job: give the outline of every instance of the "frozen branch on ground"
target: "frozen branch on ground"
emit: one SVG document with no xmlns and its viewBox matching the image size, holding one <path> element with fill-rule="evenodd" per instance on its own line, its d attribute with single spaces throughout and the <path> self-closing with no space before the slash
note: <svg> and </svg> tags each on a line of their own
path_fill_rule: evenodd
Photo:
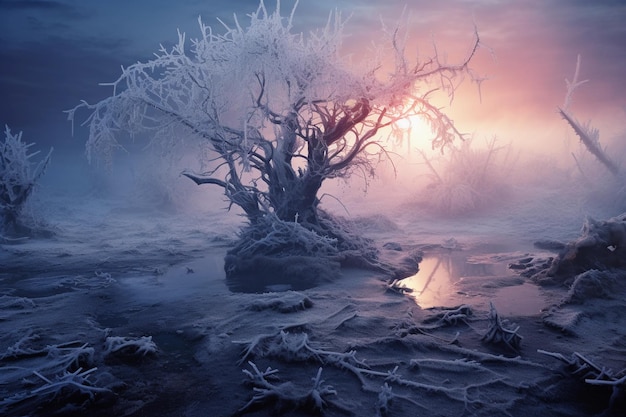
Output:
<svg viewBox="0 0 626 417">
<path fill-rule="evenodd" d="M 438 348 L 443 351 L 455 353 L 474 358 L 482 362 L 490 363 L 491 362 L 515 365 L 527 366 L 541 368 L 546 368 L 545 365 L 527 360 L 523 359 L 519 356 L 515 357 L 508 357 L 501 355 L 497 355 L 464 348 L 453 345 L 442 345 Z"/>
<path fill-rule="evenodd" d="M 281 330 L 278 334 L 261 335 L 249 342 L 240 363 L 242 363 L 252 356 L 281 358 L 286 361 L 315 361 L 323 363 L 338 364 L 350 363 L 362 367 L 367 367 L 364 362 L 357 360 L 355 356 L 356 352 L 352 351 L 345 353 L 339 353 L 316 348 L 310 345 L 308 334 L 304 333 L 290 333 Z"/>
<path fill-rule="evenodd" d="M 454 326 L 460 323 L 464 324 L 468 324 L 468 321 L 472 319 L 473 313 L 471 306 L 465 304 L 452 308 L 442 308 L 440 312 L 424 320 L 425 323 L 433 323 L 433 325 L 438 327 L 447 326 Z"/>
<path fill-rule="evenodd" d="M 107 356 L 115 354 L 127 356 L 145 356 L 149 354 L 156 354 L 158 350 L 157 345 L 152 340 L 152 336 L 144 336 L 136 338 L 113 336 L 108 336 L 105 340 L 103 355 Z"/>
<path fill-rule="evenodd" d="M 79 368 L 72 372 L 64 372 L 51 379 L 46 377 L 37 371 L 33 371 L 34 375 L 44 381 L 44 385 L 34 389 L 15 394 L 0 401 L 0 410 L 5 410 L 14 405 L 26 401 L 31 401 L 35 400 L 40 403 L 54 399 L 69 397 L 77 393 L 85 394 L 92 400 L 96 394 L 112 392 L 107 388 L 95 387 L 88 377 L 99 368 L 92 368 L 84 371 Z"/>
<path fill-rule="evenodd" d="M 55 375 L 74 370 L 80 367 L 88 366 L 92 366 L 94 362 L 94 349 L 85 343 L 75 342 L 64 343 L 66 344 L 47 346 L 41 349 L 22 348 L 18 346 L 8 350 L 8 354 L 3 355 L 0 362 L 12 364 L 2 366 L 3 378 L 5 382 L 10 381 L 15 382 L 24 380 L 34 372 L 47 375 Z M 27 366 L 20 366 L 24 360 Z"/>
<path fill-rule="evenodd" d="M 479 362 L 463 358 L 454 360 L 434 359 L 422 358 L 424 359 L 411 359 L 410 366 L 413 369 L 417 369 L 426 368 L 436 370 L 443 370 L 449 372 L 458 372 L 460 373 L 482 371 L 483 372 L 494 373 L 494 372 L 486 368 Z"/>
<path fill-rule="evenodd" d="M 29 344 L 40 339 L 40 336 L 31 332 L 28 332 L 12 345 L 8 347 L 4 353 L 0 356 L 0 360 L 4 360 L 8 358 L 16 359 L 15 358 L 31 356 L 38 355 L 45 355 L 47 352 L 43 349 L 36 349 L 32 347 L 26 346 Z"/>
<path fill-rule="evenodd" d="M 491 344 L 502 344 L 514 351 L 518 351 L 521 345 L 522 336 L 518 334 L 519 326 L 514 328 L 506 328 L 506 320 L 502 320 L 499 315 L 492 302 L 490 302 L 489 327 L 482 339 L 484 341 Z"/>
<path fill-rule="evenodd" d="M 40 372 L 52 374 L 61 372 L 84 365 L 91 365 L 94 361 L 94 349 L 87 344 L 77 341 L 72 341 L 54 345 L 47 345 L 43 348 L 39 348 L 28 346 L 41 338 L 36 334 L 28 333 L 15 343 L 7 348 L 6 352 L 0 356 L 0 361 L 13 361 L 33 357 L 46 357 L 49 361 L 37 369 Z"/>
<path fill-rule="evenodd" d="M 439 394 L 451 400 L 461 402 L 467 411 L 473 407 L 490 409 L 494 412 L 503 412 L 512 405 L 508 400 L 500 401 L 488 398 L 489 387 L 495 384 L 500 384 L 517 389 L 524 388 L 520 385 L 509 381 L 504 377 L 483 367 L 480 363 L 463 359 L 450 361 L 433 359 L 415 359 L 410 366 L 447 370 L 455 372 L 465 372 L 485 371 L 484 374 L 489 375 L 488 379 L 468 385 L 456 386 L 437 385 L 429 381 L 425 383 L 404 378 L 399 373 L 399 365 L 388 371 L 380 371 L 372 369 L 356 357 L 356 351 L 352 350 L 346 353 L 339 353 L 316 348 L 310 345 L 308 335 L 304 333 L 292 334 L 283 331 L 274 335 L 263 335 L 249 342 L 242 361 L 252 356 L 277 358 L 289 361 L 313 361 L 348 371 L 356 377 L 364 391 L 379 394 L 379 411 L 384 413 L 393 398 L 401 398 L 418 406 L 423 407 L 409 398 L 393 394 L 391 388 L 393 384 L 425 392 Z M 275 371 L 269 368 L 264 373 L 253 367 L 254 372 L 244 371 L 250 379 L 264 381 L 270 377 L 275 377 Z M 520 364 L 528 364 L 519 358 L 505 358 L 484 354 L 487 359 Z M 370 380 L 374 378 L 382 379 L 385 383 L 381 389 L 373 386 Z M 263 390 L 259 399 L 260 400 L 272 395 L 273 391 Z M 255 401 L 251 401 L 241 410 L 247 410 Z M 459 352 L 466 354 L 471 351 L 459 348 Z"/>
<path fill-rule="evenodd" d="M 404 324 L 400 329 L 398 333 L 399 337 L 404 337 L 409 334 L 421 334 L 435 338 L 449 344 L 453 344 L 458 342 L 459 333 L 458 331 L 451 340 L 447 340 L 429 333 L 429 331 L 435 330 L 444 327 L 455 326 L 459 324 L 469 325 L 473 312 L 470 306 L 466 305 L 462 305 L 454 308 L 442 308 L 440 312 L 429 317 L 423 321 L 426 325 L 418 325 Z"/>
<path fill-rule="evenodd" d="M 334 404 L 329 397 L 338 395 L 332 386 L 325 384 L 325 381 L 321 379 L 322 368 L 320 367 L 315 377 L 312 378 L 313 386 L 306 391 L 290 382 L 280 383 L 275 383 L 277 370 L 273 370 L 269 368 L 262 373 L 253 362 L 248 362 L 253 371 L 244 369 L 243 372 L 249 379 L 254 391 L 254 395 L 248 403 L 238 410 L 237 415 L 242 415 L 258 406 L 273 405 L 278 411 L 283 410 L 302 410 L 322 414 L 329 404 Z"/>
<path fill-rule="evenodd" d="M 578 352 L 574 352 L 569 358 L 560 353 L 551 352 L 539 349 L 539 353 L 555 358 L 565 363 L 568 371 L 572 375 L 582 380 L 589 385 L 611 388 L 612 391 L 609 400 L 608 409 L 612 410 L 619 397 L 622 398 L 626 395 L 626 368 L 618 372 L 616 372 L 611 369 L 599 366 L 591 360 Z"/>
<path fill-rule="evenodd" d="M 610 369 L 596 365 L 593 361 L 578 352 L 574 352 L 569 358 L 560 353 L 551 352 L 539 349 L 538 352 L 539 353 L 555 358 L 565 363 L 568 369 L 571 374 L 585 380 L 592 380 L 617 381 L 624 378 L 621 377 L 616 376 L 625 372 L 616 373 Z"/>
<path fill-rule="evenodd" d="M 41 347 L 33 346 L 40 338 L 35 334 L 27 334 L 11 346 L 7 350 L 0 358 L 2 378 L 2 383 L 17 387 L 21 385 L 26 386 L 21 390 L 5 397 L 0 402 L 0 412 L 5 412 L 22 403 L 27 403 L 24 407 L 34 408 L 54 399 L 60 401 L 73 402 L 77 400 L 84 402 L 85 398 L 79 399 L 75 398 L 75 394 L 83 394 L 87 396 L 87 400 L 93 400 L 95 394 L 110 392 L 109 388 L 97 387 L 98 380 L 91 379 L 97 368 L 93 367 L 94 359 L 94 349 L 87 344 L 75 341 Z"/>
<path fill-rule="evenodd" d="M 386 287 L 386 291 L 389 292 L 402 295 L 409 294 L 413 292 L 413 289 L 412 289 L 408 287 L 403 283 L 403 279 L 393 279 L 391 282 L 387 283 Z"/>
</svg>

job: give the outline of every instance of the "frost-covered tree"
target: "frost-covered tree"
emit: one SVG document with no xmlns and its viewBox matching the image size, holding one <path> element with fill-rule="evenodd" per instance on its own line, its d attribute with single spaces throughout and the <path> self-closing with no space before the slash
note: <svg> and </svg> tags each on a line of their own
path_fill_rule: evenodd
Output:
<svg viewBox="0 0 626 417">
<path fill-rule="evenodd" d="M 187 43 L 185 34 L 179 33 L 177 43 L 171 48 L 162 47 L 152 60 L 129 65 L 114 84 L 111 96 L 95 104 L 83 103 L 68 113 L 71 121 L 79 109 L 89 109 L 87 153 L 89 158 L 99 157 L 109 160 L 125 134 L 149 133 L 152 142 L 161 144 L 192 137 L 204 142 L 203 172 L 184 171 L 184 175 L 197 183 L 221 187 L 230 203 L 240 207 L 249 221 L 241 236 L 240 245 L 231 251 L 233 261 L 227 264 L 227 271 L 234 272 L 246 258 L 261 255 L 276 257 L 294 255 L 335 257 L 345 249 L 353 249 L 350 240 L 334 222 L 328 221 L 319 209 L 319 191 L 325 179 L 346 178 L 356 170 L 373 173 L 373 165 L 385 151 L 381 140 L 398 120 L 417 114 L 429 121 L 437 135 L 432 147 L 443 147 L 461 135 L 452 122 L 431 100 L 434 91 L 440 90 L 452 96 L 463 76 L 473 76 L 468 65 L 480 45 L 477 33 L 464 59 L 457 64 L 448 64 L 435 48 L 432 56 L 410 60 L 405 52 L 408 37 L 401 27 L 381 30 L 382 44 L 359 64 L 341 52 L 344 23 L 340 13 L 331 13 L 325 26 L 306 35 L 293 30 L 294 7 L 289 16 L 281 16 L 280 3 L 272 13 L 261 2 L 256 12 L 249 15 L 249 23 L 245 26 L 235 17 L 233 25 L 223 24 L 219 32 L 199 21 L 201 35 Z"/>
<path fill-rule="evenodd" d="M 0 236 L 10 237 L 25 232 L 27 228 L 20 221 L 20 215 L 28 198 L 31 194 L 38 180 L 45 170 L 50 160 L 52 149 L 39 163 L 34 163 L 32 158 L 40 152 L 29 152 L 34 143 L 28 144 L 22 141 L 22 132 L 13 135 L 8 126 L 5 126 L 5 138 L 0 143 Z"/>
</svg>

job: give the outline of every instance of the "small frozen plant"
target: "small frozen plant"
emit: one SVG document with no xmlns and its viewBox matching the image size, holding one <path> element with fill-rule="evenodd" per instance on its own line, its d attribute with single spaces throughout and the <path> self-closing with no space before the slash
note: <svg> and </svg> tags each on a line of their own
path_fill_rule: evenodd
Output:
<svg viewBox="0 0 626 417">
<path fill-rule="evenodd" d="M 111 393 L 110 389 L 96 386 L 90 378 L 90 376 L 99 369 L 95 367 L 87 370 L 80 368 L 72 372 L 66 371 L 51 378 L 45 376 L 37 371 L 33 371 L 33 374 L 44 382 L 44 384 L 36 388 L 30 390 L 19 392 L 11 396 L 6 397 L 0 401 L 0 411 L 7 412 L 11 407 L 23 402 L 27 402 L 33 404 L 43 405 L 50 400 L 62 398 L 63 401 L 68 401 L 74 394 L 85 394 L 90 400 L 94 399 L 96 394 Z"/>
<path fill-rule="evenodd" d="M 113 354 L 125 356 L 144 356 L 157 353 L 157 345 L 152 340 L 152 336 L 145 336 L 137 338 L 113 336 L 110 336 L 105 339 L 104 353 L 105 357 Z"/>
<path fill-rule="evenodd" d="M 393 394 L 392 389 L 386 381 L 380 390 L 378 397 L 377 407 L 379 416 L 385 416 L 389 415 L 389 409 L 392 403 L 394 396 L 394 392 Z"/>
<path fill-rule="evenodd" d="M 311 412 L 322 413 L 327 406 L 334 403 L 329 397 L 336 396 L 337 392 L 330 385 L 326 385 L 324 380 L 321 379 L 322 368 L 320 367 L 315 377 L 312 378 L 313 385 L 309 390 L 303 389 L 290 382 L 278 383 L 273 382 L 277 378 L 276 373 L 279 371 L 269 368 L 262 373 L 253 362 L 248 362 L 253 371 L 243 369 L 244 374 L 248 377 L 254 390 L 254 395 L 250 401 L 238 411 L 238 414 L 243 414 L 249 411 L 255 406 L 272 404 L 276 406 L 278 411 L 286 409 L 298 409 Z"/>
<path fill-rule="evenodd" d="M 6 415 L 10 411 L 14 415 L 21 415 L 26 409 L 33 410 L 49 407 L 45 410 L 51 413 L 50 408 L 62 404 L 69 407 L 85 405 L 87 400 L 92 400 L 99 394 L 109 393 L 110 389 L 99 386 L 103 375 L 95 365 L 95 349 L 87 344 L 77 340 L 43 346 L 42 337 L 32 332 L 24 335 L 0 355 L 1 378 L 3 387 L 9 387 L 9 390 L 3 391 L 4 396 L 0 396 L 0 415 Z M 50 405 L 53 400 L 55 405 Z"/>
<path fill-rule="evenodd" d="M 0 143 L 0 233 L 4 235 L 18 235 L 28 230 L 20 220 L 21 213 L 27 200 L 32 193 L 37 182 L 45 170 L 50 160 L 52 148 L 46 157 L 37 163 L 33 162 L 32 158 L 40 152 L 29 152 L 34 143 L 28 144 L 22 141 L 22 133 L 12 134 L 8 126 L 5 126 L 5 138 Z"/>
<path fill-rule="evenodd" d="M 514 351 L 518 351 L 521 345 L 522 336 L 518 334 L 519 326 L 511 329 L 507 324 L 507 320 L 502 320 L 499 315 L 492 302 L 490 302 L 489 327 L 486 333 L 482 338 L 483 341 L 492 344 L 502 344 Z"/>
</svg>

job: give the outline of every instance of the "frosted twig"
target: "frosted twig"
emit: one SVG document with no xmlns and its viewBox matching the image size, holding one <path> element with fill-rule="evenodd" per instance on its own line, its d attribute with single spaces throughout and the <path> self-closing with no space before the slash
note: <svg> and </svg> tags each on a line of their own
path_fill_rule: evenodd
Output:
<svg viewBox="0 0 626 417">
<path fill-rule="evenodd" d="M 24 345 L 37 340 L 41 338 L 39 335 L 29 332 L 23 336 L 16 342 L 11 346 L 7 348 L 6 352 L 0 355 L 0 361 L 9 358 L 14 358 L 44 355 L 48 352 L 44 349 L 36 349 L 29 347 L 25 347 Z"/>
<path fill-rule="evenodd" d="M 246 357 L 253 354 L 290 360 L 315 361 L 349 371 L 359 380 L 364 391 L 376 393 L 379 395 L 379 412 L 383 413 L 392 398 L 401 398 L 420 406 L 409 398 L 396 396 L 391 390 L 392 384 L 443 395 L 450 399 L 462 402 L 466 408 L 471 406 L 490 407 L 499 412 L 503 412 L 503 404 L 487 404 L 480 396 L 474 398 L 471 393 L 494 384 L 503 384 L 519 390 L 520 385 L 509 382 L 501 376 L 483 367 L 480 363 L 464 359 L 449 361 L 434 359 L 416 359 L 411 362 L 411 366 L 429 367 L 459 372 L 484 371 L 494 376 L 487 380 L 466 386 L 450 387 L 414 381 L 403 378 L 399 373 L 399 365 L 388 371 L 373 370 L 357 357 L 354 350 L 344 353 L 328 351 L 312 347 L 306 334 L 290 334 L 282 331 L 275 335 L 265 335 L 253 340 L 245 353 Z M 245 412 L 254 404 L 267 402 L 269 398 L 281 399 L 287 395 L 282 391 L 293 388 L 287 384 L 276 385 L 266 382 L 270 377 L 275 378 L 276 371 L 269 368 L 263 373 L 253 363 L 249 361 L 252 371 L 244 370 L 245 374 L 253 381 L 257 395 L 240 410 Z M 506 358 L 483 354 L 487 360 L 542 366 L 515 358 Z M 382 378 L 387 388 L 383 386 L 382 391 L 371 386 L 369 378 Z M 276 394 L 276 387 L 280 387 L 281 397 Z M 473 352 L 466 349 L 459 348 L 458 352 Z"/>
<path fill-rule="evenodd" d="M 466 324 L 467 324 L 473 314 L 472 308 L 468 305 L 463 305 L 453 308 L 446 308 L 437 314 L 424 320 L 425 323 L 430 323 L 435 322 L 436 327 L 447 326 L 451 326 L 456 325 L 460 322 Z"/>
<path fill-rule="evenodd" d="M 76 389 L 83 393 L 87 393 L 92 398 L 95 393 L 107 392 L 111 391 L 109 389 L 97 387 L 89 385 L 88 376 L 99 369 L 95 367 L 85 371 L 80 368 L 73 372 L 65 372 L 61 375 L 55 378 L 53 381 L 47 378 L 35 371 L 34 374 L 44 380 L 46 384 L 38 388 L 31 391 L 31 394 L 44 396 L 51 394 L 55 395 L 66 387 L 71 387 Z"/>
<path fill-rule="evenodd" d="M 442 311 L 424 320 L 424 323 L 431 323 L 433 324 L 421 325 L 414 325 L 400 331 L 399 334 L 402 338 L 408 334 L 422 334 L 442 341 L 448 344 L 452 344 L 457 343 L 460 333 L 456 332 L 455 336 L 450 340 L 439 337 L 429 333 L 430 330 L 434 330 L 443 327 L 454 326 L 460 323 L 469 324 L 468 322 L 473 314 L 471 307 L 467 305 L 463 305 L 450 309 L 446 308 Z"/>
<path fill-rule="evenodd" d="M 414 290 L 408 287 L 404 284 L 402 279 L 394 279 L 386 285 L 386 289 L 388 292 L 392 292 L 397 294 L 404 295 L 408 293 L 412 293 L 413 291 Z"/>
<path fill-rule="evenodd" d="M 518 356 L 514 357 L 508 357 L 501 355 L 497 355 L 464 348 L 453 345 L 441 345 L 437 347 L 443 351 L 456 353 L 464 355 L 464 356 L 476 358 L 482 362 L 493 362 L 528 366 L 542 368 L 546 368 L 546 366 L 539 363 L 526 360 Z"/>
<path fill-rule="evenodd" d="M 271 404 L 275 404 L 280 408 L 298 409 L 305 408 L 309 411 L 320 413 L 326 408 L 330 396 L 336 396 L 337 392 L 330 385 L 326 385 L 321 378 L 322 368 L 320 367 L 315 377 L 312 378 L 313 386 L 308 390 L 303 390 L 289 382 L 276 384 L 268 380 L 268 377 L 274 377 L 278 371 L 269 369 L 261 373 L 253 362 L 248 362 L 253 371 L 242 370 L 250 379 L 253 386 L 254 394 L 247 404 L 238 410 L 237 415 L 243 414 L 249 411 L 253 406 Z"/>
<path fill-rule="evenodd" d="M 338 364 L 345 363 L 355 364 L 359 366 L 366 367 L 365 363 L 359 360 L 355 356 L 356 352 L 352 351 L 345 353 L 339 353 L 316 348 L 311 346 L 307 333 L 291 333 L 281 330 L 278 334 L 262 335 L 258 336 L 249 342 L 241 360 L 240 364 L 248 358 L 255 355 L 262 357 L 267 356 L 280 358 L 289 361 L 304 361 L 313 360 L 324 363 Z"/>
<path fill-rule="evenodd" d="M 5 398 L 0 402 L 0 410 L 24 401 L 35 399 L 43 400 L 44 399 L 57 397 L 62 394 L 68 396 L 77 392 L 88 395 L 90 399 L 94 398 L 95 394 L 110 392 L 110 389 L 94 386 L 88 378 L 98 369 L 96 367 L 83 371 L 81 367 L 73 372 L 65 372 L 53 378 L 48 378 L 37 371 L 33 371 L 33 374 L 44 381 L 44 385 L 29 391 L 20 392 Z"/>
<path fill-rule="evenodd" d="M 436 370 L 442 370 L 450 372 L 459 372 L 459 373 L 480 371 L 495 374 L 492 370 L 486 368 L 479 362 L 463 358 L 454 360 L 432 359 L 424 358 L 426 359 L 411 359 L 410 364 L 411 368 L 428 368 Z"/>
<path fill-rule="evenodd" d="M 538 353 L 553 357 L 565 363 L 570 370 L 571 374 L 582 378 L 586 380 L 602 380 L 613 381 L 617 380 L 613 371 L 597 365 L 591 360 L 576 351 L 568 358 L 561 354 L 538 349 Z"/>
<path fill-rule="evenodd" d="M 609 399 L 608 410 L 612 409 L 619 396 L 623 396 L 626 389 L 626 369 L 616 374 L 613 370 L 599 366 L 583 355 L 575 351 L 569 359 L 562 354 L 551 352 L 539 349 L 538 353 L 544 354 L 560 360 L 566 364 L 571 374 L 581 379 L 586 383 L 591 385 L 611 388 L 612 392 Z"/>
<path fill-rule="evenodd" d="M 592 385 L 597 385 L 614 386 L 625 385 L 626 387 L 626 375 L 625 375 L 621 377 L 621 378 L 613 380 L 607 380 L 589 379 L 585 379 L 585 382 Z"/>
<path fill-rule="evenodd" d="M 563 106 L 563 111 L 568 111 L 572 101 L 572 97 L 575 90 L 583 84 L 590 80 L 584 80 L 580 81 L 578 80 L 580 68 L 581 60 L 581 54 L 577 55 L 577 60 L 573 79 L 571 82 L 567 79 L 565 80 L 566 84 L 567 90 Z"/>
<path fill-rule="evenodd" d="M 156 344 L 152 340 L 152 336 L 143 336 L 138 338 L 134 338 L 113 336 L 110 336 L 105 338 L 105 344 L 103 353 L 105 356 L 120 352 L 120 353 L 145 356 L 149 354 L 155 354 L 158 349 Z"/>
<path fill-rule="evenodd" d="M 519 326 L 513 329 L 505 327 L 504 322 L 499 316 L 492 302 L 490 302 L 489 328 L 482 338 L 483 341 L 494 344 L 503 344 L 511 350 L 516 351 L 520 348 L 522 337 L 518 334 Z"/>
</svg>

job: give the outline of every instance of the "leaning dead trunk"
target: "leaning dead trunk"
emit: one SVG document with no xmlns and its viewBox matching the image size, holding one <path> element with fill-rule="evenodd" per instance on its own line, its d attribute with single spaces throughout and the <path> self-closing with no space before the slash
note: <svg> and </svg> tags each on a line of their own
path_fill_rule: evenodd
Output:
<svg viewBox="0 0 626 417">
<path fill-rule="evenodd" d="M 599 143 L 597 130 L 590 127 L 581 125 L 574 117 L 564 110 L 559 108 L 559 113 L 566 121 L 570 125 L 586 148 L 591 154 L 595 156 L 598 161 L 612 174 L 616 176 L 619 174 L 619 167 L 612 161 L 601 147 Z"/>
<path fill-rule="evenodd" d="M 615 176 L 619 175 L 619 167 L 607 154 L 601 146 L 599 138 L 599 130 L 591 126 L 590 123 L 582 124 L 576 119 L 569 109 L 573 94 L 577 88 L 589 80 L 578 81 L 581 61 L 581 56 L 578 54 L 574 76 L 572 81 L 566 80 L 567 90 L 563 107 L 558 109 L 560 114 L 572 128 L 588 151 L 610 172 Z"/>
</svg>

